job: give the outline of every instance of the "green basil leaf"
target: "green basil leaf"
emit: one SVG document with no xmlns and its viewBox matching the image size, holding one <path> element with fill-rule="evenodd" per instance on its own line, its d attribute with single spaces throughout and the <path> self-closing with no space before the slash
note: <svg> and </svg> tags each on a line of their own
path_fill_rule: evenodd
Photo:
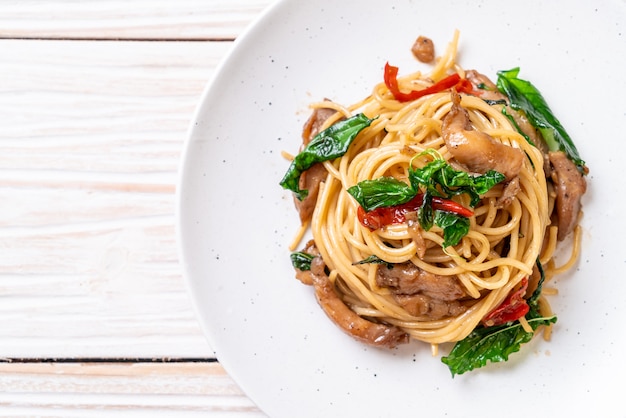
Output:
<svg viewBox="0 0 626 418">
<path fill-rule="evenodd" d="M 518 321 L 513 322 L 493 327 L 478 327 L 465 339 L 456 343 L 448 356 L 441 359 L 444 364 L 448 365 L 452 375 L 461 374 L 486 365 L 487 361 L 496 362 L 507 361 L 510 354 L 519 351 L 522 344 L 531 340 L 538 327 L 543 325 L 547 326 L 557 322 L 557 316 L 544 317 L 539 313 L 538 301 L 545 278 L 543 268 L 538 259 L 536 263 L 541 275 L 537 288 L 527 301 L 530 309 L 526 315 L 526 319 L 534 332 L 526 332 Z"/>
<path fill-rule="evenodd" d="M 437 180 L 448 195 L 468 194 L 471 198 L 470 205 L 474 208 L 480 201 L 480 196 L 484 194 L 497 184 L 501 182 L 505 179 L 504 175 L 492 169 L 486 173 L 481 175 L 473 176 L 466 172 L 454 170 L 451 166 L 441 170 Z"/>
<path fill-rule="evenodd" d="M 347 151 L 350 145 L 356 137 L 364 128 L 368 127 L 375 118 L 371 119 L 361 113 L 349 118 L 338 122 L 316 135 L 298 155 L 294 159 L 290 165 L 280 184 L 283 188 L 293 191 L 298 199 L 301 200 L 307 196 L 308 191 L 299 189 L 299 181 L 301 174 L 316 163 L 327 161 L 343 156 Z"/>
<path fill-rule="evenodd" d="M 563 151 L 579 168 L 583 172 L 585 168 L 585 163 L 580 157 L 577 149 L 572 140 L 552 111 L 538 89 L 529 81 L 518 78 L 519 68 L 515 68 L 507 71 L 499 71 L 497 82 L 498 89 L 509 97 L 511 107 L 517 110 L 522 110 L 526 115 L 533 126 L 540 131 L 550 151 Z"/>
<path fill-rule="evenodd" d="M 470 224 L 469 219 L 452 213 L 438 210 L 435 213 L 434 224 L 443 229 L 444 235 L 444 241 L 442 245 L 445 249 L 445 247 L 457 245 L 462 238 L 469 232 Z"/>
<path fill-rule="evenodd" d="M 472 187 L 473 185 L 473 179 L 468 172 L 457 170 L 448 164 L 437 172 L 433 174 L 433 178 L 443 187 L 447 189 L 457 188 Z"/>
<path fill-rule="evenodd" d="M 429 163 L 422 168 L 414 169 L 409 169 L 409 179 L 413 188 L 418 189 L 420 186 L 426 188 L 431 195 L 444 197 L 448 198 L 454 195 L 464 194 L 468 194 L 471 200 L 469 204 L 473 207 L 479 203 L 480 199 L 480 195 L 484 194 L 494 186 L 504 180 L 505 176 L 497 171 L 491 170 L 482 175 L 474 176 L 465 171 L 455 169 L 443 159 L 438 159 Z"/>
<path fill-rule="evenodd" d="M 499 362 L 508 361 L 509 355 L 520 350 L 522 344 L 529 342 L 533 338 L 534 332 L 527 332 L 518 321 L 494 327 L 480 327 L 474 330 L 469 336 L 455 344 L 448 356 L 442 357 L 441 361 L 447 365 L 453 376 L 460 374 L 485 366 L 489 362 Z M 532 318 L 528 321 L 533 331 L 542 325 L 548 325 L 556 322 L 556 316 Z"/>
<path fill-rule="evenodd" d="M 480 196 L 474 189 L 473 177 L 464 171 L 456 170 L 448 164 L 437 172 L 433 174 L 433 178 L 436 183 L 440 185 L 445 197 L 462 194 L 469 194 L 471 199 L 470 205 L 473 207 L 480 201 Z"/>
<path fill-rule="evenodd" d="M 293 267 L 302 271 L 309 271 L 311 268 L 311 263 L 315 256 L 305 252 L 295 252 L 290 254 L 290 257 Z"/>
<path fill-rule="evenodd" d="M 347 189 L 347 191 L 359 204 L 366 211 L 370 211 L 380 207 L 386 207 L 393 206 L 405 203 L 415 197 L 416 193 L 410 186 L 403 182 L 392 177 L 383 177 L 373 180 L 365 180 L 358 183 L 358 184 Z"/>
<path fill-rule="evenodd" d="M 474 191 L 480 195 L 482 195 L 486 193 L 497 184 L 505 180 L 505 176 L 501 173 L 494 170 L 490 170 L 482 175 L 474 177 L 472 178 Z"/>
<path fill-rule="evenodd" d="M 417 156 L 428 155 L 435 159 L 421 168 L 409 167 L 409 179 L 410 185 L 391 177 L 382 177 L 377 179 L 363 181 L 348 189 L 348 193 L 368 212 L 378 208 L 395 206 L 408 202 L 423 190 L 423 200 L 418 212 L 418 221 L 421 227 L 428 232 L 435 223 L 443 229 L 444 237 L 443 247 L 456 245 L 469 231 L 470 220 L 466 218 L 446 211 L 435 211 L 432 206 L 432 200 L 434 196 L 446 198 L 460 194 L 468 194 L 471 199 L 470 203 L 473 208 L 480 200 L 480 196 L 489 190 L 496 184 L 504 180 L 504 175 L 492 170 L 482 175 L 474 176 L 464 171 L 455 169 L 444 160 L 435 150 L 428 149 Z"/>
<path fill-rule="evenodd" d="M 393 268 L 393 264 L 383 260 L 377 256 L 376 255 L 372 255 L 364 259 L 353 263 L 353 265 L 372 264 L 381 264 L 385 265 L 388 269 L 392 269 Z"/>
<path fill-rule="evenodd" d="M 430 192 L 439 194 L 435 187 L 435 183 L 433 177 L 437 172 L 447 166 L 449 164 L 444 160 L 439 158 L 430 162 L 421 168 L 409 168 L 409 180 L 412 186 L 415 190 L 419 190 L 422 187 L 429 189 Z"/>
</svg>

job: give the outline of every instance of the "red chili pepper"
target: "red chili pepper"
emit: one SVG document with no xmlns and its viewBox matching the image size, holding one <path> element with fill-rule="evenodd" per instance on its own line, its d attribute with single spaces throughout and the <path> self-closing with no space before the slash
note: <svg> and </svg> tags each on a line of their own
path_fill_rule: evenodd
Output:
<svg viewBox="0 0 626 418">
<path fill-rule="evenodd" d="M 454 213 L 460 216 L 468 218 L 474 215 L 473 211 L 452 200 L 447 199 L 439 197 L 432 197 L 432 205 L 433 209 L 445 211 Z"/>
<path fill-rule="evenodd" d="M 463 78 L 464 79 L 460 79 L 458 83 L 454 87 L 456 91 L 460 93 L 464 93 L 475 96 L 479 95 L 479 92 L 475 91 L 474 88 L 473 84 L 467 79 Z"/>
<path fill-rule="evenodd" d="M 357 211 L 357 216 L 362 225 L 366 226 L 371 230 L 375 230 L 388 225 L 402 223 L 406 221 L 405 213 L 415 212 L 422 206 L 423 200 L 423 194 L 418 194 L 410 201 L 400 205 L 378 208 L 371 211 L 367 212 L 360 206 Z M 432 209 L 451 212 L 464 217 L 472 217 L 473 211 L 452 200 L 438 197 L 432 197 Z"/>
<path fill-rule="evenodd" d="M 402 223 L 406 221 L 405 214 L 409 212 L 416 212 L 422 204 L 423 195 L 419 194 L 409 202 L 403 204 L 389 207 L 383 207 L 367 212 L 360 206 L 357 211 L 357 216 L 362 225 L 366 226 L 371 230 L 375 230 L 387 225 Z"/>
<path fill-rule="evenodd" d="M 455 73 L 424 89 L 420 90 L 415 90 L 408 93 L 404 93 L 399 90 L 397 77 L 398 73 L 398 67 L 392 66 L 386 63 L 384 73 L 384 83 L 398 101 L 403 102 L 415 100 L 423 96 L 440 92 L 455 86 L 461 79 L 459 75 Z"/>
<path fill-rule="evenodd" d="M 524 316 L 528 313 L 530 308 L 525 299 L 523 298 L 527 290 L 528 284 L 528 279 L 524 278 L 521 283 L 521 287 L 516 291 L 509 295 L 505 301 L 495 309 L 482 319 L 482 324 L 487 327 L 501 325 L 518 319 Z"/>
</svg>

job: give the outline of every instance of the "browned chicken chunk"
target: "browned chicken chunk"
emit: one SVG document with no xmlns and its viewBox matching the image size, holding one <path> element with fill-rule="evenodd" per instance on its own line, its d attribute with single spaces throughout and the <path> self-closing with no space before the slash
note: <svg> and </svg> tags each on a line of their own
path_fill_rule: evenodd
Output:
<svg viewBox="0 0 626 418">
<path fill-rule="evenodd" d="M 525 156 L 522 151 L 498 142 L 486 133 L 478 131 L 472 129 L 467 110 L 462 107 L 460 103 L 461 98 L 457 92 L 452 91 L 452 108 L 442 121 L 442 135 L 448 149 L 455 159 L 470 171 L 482 174 L 490 170 L 495 170 L 503 174 L 508 182 L 516 177 L 521 169 Z"/>
<path fill-rule="evenodd" d="M 311 218 L 316 204 L 319 191 L 319 185 L 327 178 L 327 171 L 322 163 L 317 163 L 301 174 L 298 187 L 302 190 L 308 190 L 308 195 L 301 201 L 294 197 L 294 202 L 299 215 L 300 219 L 303 224 Z M 316 108 L 305 123 L 302 131 L 303 147 L 305 146 L 320 132 L 321 128 L 328 118 L 335 114 L 335 110 L 327 108 Z"/>
<path fill-rule="evenodd" d="M 362 342 L 375 346 L 393 348 L 401 344 L 408 343 L 409 339 L 409 335 L 399 328 L 394 326 L 373 322 L 363 318 L 350 309 L 340 298 L 325 272 L 325 265 L 321 257 L 316 257 L 312 262 L 311 270 L 316 297 L 320 305 L 329 318 L 345 332 L 354 338 Z"/>
<path fill-rule="evenodd" d="M 319 304 L 328 317 L 343 331 L 357 340 L 373 346 L 392 348 L 409 341 L 409 335 L 399 327 L 370 321 L 360 316 L 347 306 L 336 291 L 326 272 L 326 266 L 313 240 L 310 240 L 302 251 L 314 256 L 309 272 L 296 269 L 296 278 L 305 284 L 314 286 L 316 298 Z"/>
<path fill-rule="evenodd" d="M 470 81 L 474 87 L 476 92 L 480 92 L 480 97 L 486 100 L 500 101 L 504 100 L 508 101 L 507 97 L 499 91 L 495 83 L 494 83 L 486 76 L 479 72 L 475 70 L 467 70 L 465 74 L 466 79 Z"/>
<path fill-rule="evenodd" d="M 423 270 L 410 262 L 395 264 L 390 268 L 383 266 L 378 268 L 376 280 L 379 286 L 390 288 L 397 302 L 401 304 L 412 316 L 425 316 L 433 320 L 451 316 L 455 316 L 465 311 L 465 307 L 459 302 L 467 295 L 456 276 L 447 276 L 437 275 Z"/>
<path fill-rule="evenodd" d="M 549 160 L 553 169 L 552 176 L 552 180 L 555 186 L 556 194 L 556 214 L 558 229 L 558 240 L 562 241 L 574 228 L 577 224 L 581 207 L 581 199 L 586 190 L 586 180 L 576 166 L 564 153 L 559 151 L 548 153 Z"/>
<path fill-rule="evenodd" d="M 416 59 L 424 63 L 429 63 L 433 61 L 435 57 L 435 49 L 433 41 L 429 38 L 423 36 L 419 36 L 416 40 L 411 49 L 412 52 Z"/>
</svg>

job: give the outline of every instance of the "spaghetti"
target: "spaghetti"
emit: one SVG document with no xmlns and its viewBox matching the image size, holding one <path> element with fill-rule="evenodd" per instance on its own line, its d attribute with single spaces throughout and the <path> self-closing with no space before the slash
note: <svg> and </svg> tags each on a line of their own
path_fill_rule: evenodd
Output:
<svg viewBox="0 0 626 418">
<path fill-rule="evenodd" d="M 580 226 L 574 225 L 572 258 L 563 266 L 556 266 L 553 258 L 561 225 L 555 219 L 558 182 L 546 152 L 532 142 L 510 114 L 514 112 L 505 96 L 493 100 L 488 94 L 502 94 L 479 81 L 479 73 L 465 71 L 455 62 L 458 32 L 428 76 L 418 72 L 398 79 L 396 67 L 386 66 L 385 81 L 375 86 L 371 95 L 359 102 L 345 107 L 327 100 L 312 104 L 317 120 L 308 122 L 303 153 L 316 147 L 316 140 L 341 137 L 348 145 L 343 153 L 302 165 L 302 160 L 293 159 L 291 169 L 296 169 L 297 186 L 287 187 L 289 172 L 281 184 L 295 192 L 303 225 L 291 250 L 295 250 L 306 228 L 313 236 L 305 249 L 292 256 L 299 280 L 315 286 L 318 300 L 330 318 L 349 334 L 369 344 L 392 347 L 412 339 L 432 344 L 435 353 L 438 344 L 462 341 L 478 329 L 515 324 L 531 335 L 539 324 L 551 326 L 553 314 L 540 290 L 553 275 L 572 267 L 579 253 Z M 303 215 L 302 204 L 310 204 L 310 212 Z M 318 183 L 311 178 L 313 170 L 318 171 Z M 426 93 L 406 97 L 406 91 Z M 304 257 L 304 265 L 296 262 L 298 256 Z"/>
</svg>

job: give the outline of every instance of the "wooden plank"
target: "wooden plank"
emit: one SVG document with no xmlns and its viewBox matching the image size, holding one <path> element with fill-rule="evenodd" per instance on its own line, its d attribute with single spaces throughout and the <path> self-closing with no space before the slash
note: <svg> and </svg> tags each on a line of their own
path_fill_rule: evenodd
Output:
<svg viewBox="0 0 626 418">
<path fill-rule="evenodd" d="M 0 16 L 0 37 L 5 38 L 132 39 L 218 40 L 222 39 L 233 40 L 272 0 L 161 0 L 141 1 L 109 0 L 105 2 L 85 2 L 81 0 L 59 0 L 51 2 L 44 0 L 22 0 L 3 4 Z"/>
<path fill-rule="evenodd" d="M 190 417 L 194 416 L 243 417 L 260 417 L 264 416 L 231 380 L 218 363 L 195 362 L 191 363 L 134 363 L 130 364 L 110 363 L 90 363 L 0 364 L 0 409 L 3 415 L 7 414 L 13 417 L 39 416 L 44 417 L 79 417 L 142 416 L 158 417 L 163 416 Z"/>
<path fill-rule="evenodd" d="M 221 42 L 126 42 L 14 41 L 0 41 L 3 56 L 0 74 L 0 200 L 4 203 L 0 216 L 0 290 L 3 300 L 0 306 L 0 357 L 162 357 L 205 357 L 213 355 L 194 316 L 178 262 L 175 238 L 175 189 L 179 159 L 188 126 L 202 91 L 215 68 L 232 44 Z"/>
<path fill-rule="evenodd" d="M 231 42 L 159 42 L 163 40 L 233 40 L 269 2 L 251 0 L 112 1 L 100 2 L 26 0 L 4 4 L 0 18 L 0 39 L 19 38 L 23 41 L 0 41 L 3 57 L 0 71 L 0 198 L 4 206 L 0 214 L 0 290 L 4 299 L 0 307 L 0 357 L 63 358 L 164 357 L 211 357 L 212 351 L 204 339 L 193 314 L 178 265 L 174 237 L 174 196 L 180 152 L 187 127 L 202 90 L 218 62 L 231 47 Z M 21 417 L 167 416 L 264 417 L 217 363 L 70 363 L 0 363 L 0 414 Z M 48 39 L 106 40 L 102 42 L 56 42 Z M 106 42 L 119 39 L 148 40 L 157 42 Z"/>
</svg>

